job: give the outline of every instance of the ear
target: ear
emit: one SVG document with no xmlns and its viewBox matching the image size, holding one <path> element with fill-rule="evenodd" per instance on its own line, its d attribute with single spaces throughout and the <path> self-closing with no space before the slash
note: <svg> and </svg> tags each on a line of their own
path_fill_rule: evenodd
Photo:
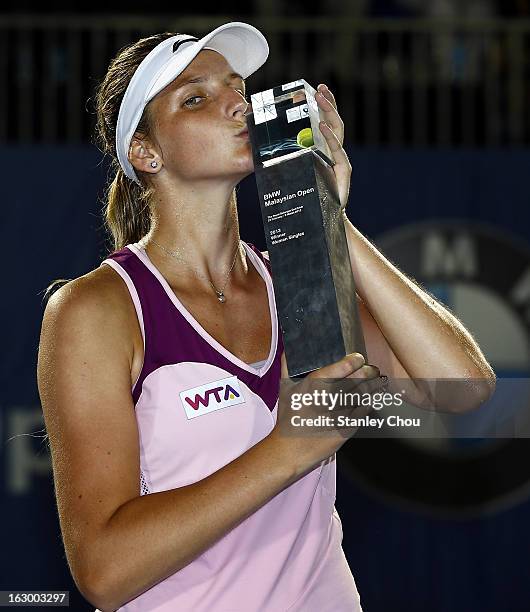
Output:
<svg viewBox="0 0 530 612">
<path fill-rule="evenodd" d="M 153 147 L 150 142 L 142 137 L 142 135 L 135 133 L 132 139 L 129 151 L 128 157 L 135 170 L 152 174 L 158 173 L 162 166 L 162 162 L 158 153 Z M 153 168 L 152 162 L 156 162 L 156 166 Z"/>
</svg>

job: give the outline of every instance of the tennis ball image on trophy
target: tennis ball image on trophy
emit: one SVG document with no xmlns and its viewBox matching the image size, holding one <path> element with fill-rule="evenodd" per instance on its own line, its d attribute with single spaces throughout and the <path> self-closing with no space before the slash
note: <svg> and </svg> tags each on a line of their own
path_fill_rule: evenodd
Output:
<svg viewBox="0 0 530 612">
<path fill-rule="evenodd" d="M 312 128 L 303 128 L 297 135 L 297 144 L 301 147 L 307 148 L 313 146 L 314 143 L 313 139 Z"/>
<path fill-rule="evenodd" d="M 304 78 L 252 95 L 247 121 L 253 155 L 256 180 L 277 305 L 282 330 L 289 377 L 299 376 L 339 360 L 348 353 L 359 352 L 367 359 L 364 338 L 360 323 L 353 277 L 331 153 L 324 137 L 319 128 L 320 114 L 315 97 L 316 91 Z"/>
</svg>

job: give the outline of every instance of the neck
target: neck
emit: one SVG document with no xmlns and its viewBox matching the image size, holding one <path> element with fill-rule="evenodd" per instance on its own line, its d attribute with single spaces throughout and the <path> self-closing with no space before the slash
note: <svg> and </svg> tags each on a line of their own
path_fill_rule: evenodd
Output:
<svg viewBox="0 0 530 612">
<path fill-rule="evenodd" d="M 171 278 L 208 285 L 208 280 L 199 280 L 193 271 L 202 277 L 210 279 L 218 289 L 224 284 L 228 272 L 234 260 L 234 256 L 240 240 L 236 201 L 232 196 L 233 186 L 221 188 L 204 186 L 199 187 L 194 183 L 193 188 L 187 189 L 179 188 L 178 193 L 157 193 L 154 205 L 154 217 L 151 231 L 141 240 L 151 260 Z M 237 279 L 241 281 L 248 271 L 244 253 L 237 251 L 236 260 L 229 277 L 229 284 Z M 150 241 L 155 241 L 179 257 L 173 257 Z"/>
</svg>

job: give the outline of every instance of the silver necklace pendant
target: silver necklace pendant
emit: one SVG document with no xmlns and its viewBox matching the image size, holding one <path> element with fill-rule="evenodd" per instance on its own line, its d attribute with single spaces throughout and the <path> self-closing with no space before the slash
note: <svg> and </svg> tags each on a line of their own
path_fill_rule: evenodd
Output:
<svg viewBox="0 0 530 612">
<path fill-rule="evenodd" d="M 231 266 L 225 278 L 225 287 L 227 283 L 229 275 L 234 267 L 237 258 L 237 254 L 241 246 L 241 240 L 238 241 L 238 247 L 235 252 L 233 261 Z M 217 290 L 211 281 L 209 281 L 217 296 L 217 299 L 222 303 L 226 303 L 226 298 L 222 290 Z M 173 253 L 167 249 L 162 245 L 153 240 L 151 241 L 163 250 L 168 254 L 177 259 L 186 263 L 182 258 Z M 195 275 L 199 278 L 206 279 L 206 277 L 197 273 L 196 270 L 192 270 Z M 143 248 L 145 251 L 145 244 Z"/>
</svg>

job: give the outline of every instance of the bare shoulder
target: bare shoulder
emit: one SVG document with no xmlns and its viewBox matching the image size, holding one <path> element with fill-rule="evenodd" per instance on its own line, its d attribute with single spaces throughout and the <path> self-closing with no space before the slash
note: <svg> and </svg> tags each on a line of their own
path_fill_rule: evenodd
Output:
<svg viewBox="0 0 530 612">
<path fill-rule="evenodd" d="M 128 304 L 130 300 L 124 283 L 119 275 L 109 266 L 103 265 L 81 276 L 71 280 L 61 286 L 49 299 L 50 308 L 54 310 L 60 309 L 89 308 L 88 315 L 95 314 L 99 311 L 103 311 L 107 314 L 119 314 L 120 310 L 115 307 Z"/>
<path fill-rule="evenodd" d="M 110 517 L 122 504 L 139 495 L 139 451 L 138 432 L 131 392 L 130 363 L 132 352 L 127 310 L 129 298 L 125 284 L 110 266 L 101 267 L 68 282 L 51 295 L 44 312 L 38 352 L 37 377 L 39 394 L 51 451 L 55 486 L 62 534 L 69 563 L 77 584 L 84 585 L 91 582 L 90 573 L 96 564 L 100 538 Z"/>
<path fill-rule="evenodd" d="M 133 332 L 137 329 L 139 335 L 139 330 L 134 306 L 125 283 L 121 277 L 109 265 L 103 265 L 77 278 L 71 280 L 64 284 L 51 295 L 46 306 L 42 325 L 60 324 L 66 331 L 72 326 L 71 332 L 79 331 L 79 324 L 86 328 L 93 327 L 102 330 L 112 329 L 112 334 L 120 336 L 120 346 L 127 349 L 131 364 L 133 355 Z"/>
</svg>

